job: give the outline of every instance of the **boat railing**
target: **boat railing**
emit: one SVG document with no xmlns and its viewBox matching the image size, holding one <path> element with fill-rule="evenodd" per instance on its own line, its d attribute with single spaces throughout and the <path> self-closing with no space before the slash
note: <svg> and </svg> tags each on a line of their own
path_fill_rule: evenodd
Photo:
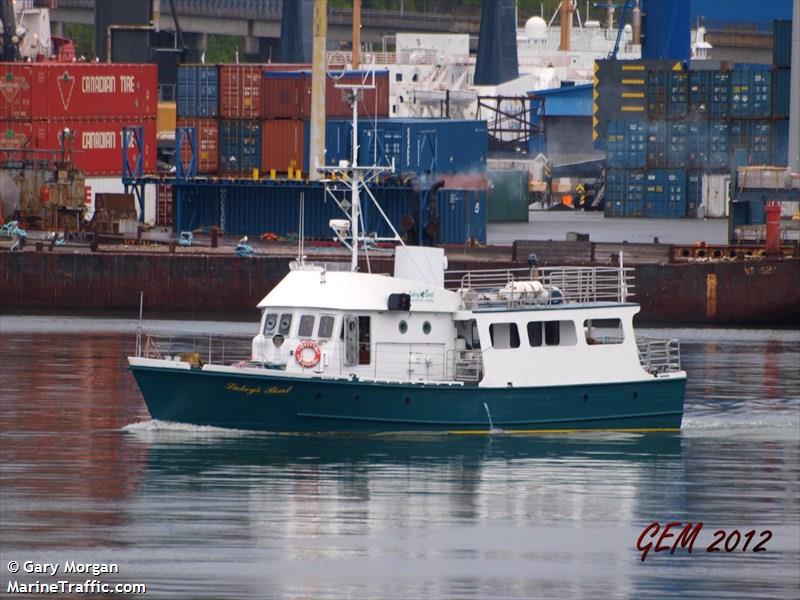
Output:
<svg viewBox="0 0 800 600">
<path fill-rule="evenodd" d="M 187 362 L 194 367 L 201 367 L 206 364 L 227 365 L 236 364 L 240 365 L 251 361 L 251 337 L 220 336 L 206 335 L 194 335 L 181 333 L 173 334 L 143 334 L 137 337 L 136 357 L 172 360 Z"/>
<path fill-rule="evenodd" d="M 468 308 L 499 306 L 549 305 L 565 303 L 624 302 L 634 293 L 633 268 L 591 266 L 544 267 L 447 272 L 445 287 L 459 290 Z"/>
<path fill-rule="evenodd" d="M 658 374 L 681 371 L 680 342 L 676 339 L 655 339 L 644 337 L 638 337 L 636 341 L 639 354 L 640 363 L 645 370 L 652 374 Z"/>
</svg>

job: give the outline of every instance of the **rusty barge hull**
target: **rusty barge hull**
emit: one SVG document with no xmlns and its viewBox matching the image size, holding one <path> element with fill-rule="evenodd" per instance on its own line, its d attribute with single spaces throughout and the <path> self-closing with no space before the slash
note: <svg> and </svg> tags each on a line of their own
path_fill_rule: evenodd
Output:
<svg viewBox="0 0 800 600">
<path fill-rule="evenodd" d="M 140 294 L 143 290 L 147 312 L 205 314 L 243 318 L 256 315 L 255 305 L 288 272 L 290 256 L 259 256 L 241 257 L 217 254 L 101 252 L 34 252 L 0 253 L 0 312 L 21 312 L 35 310 L 62 312 L 85 311 L 126 311 L 136 314 Z M 677 264 L 645 264 L 636 266 L 635 300 L 641 304 L 640 322 L 656 324 L 696 324 L 796 326 L 800 323 L 800 258 Z M 526 263 L 485 256 L 472 259 L 453 256 L 450 260 L 451 270 L 520 267 Z M 392 258 L 372 260 L 373 271 L 388 272 L 392 270 Z"/>
</svg>

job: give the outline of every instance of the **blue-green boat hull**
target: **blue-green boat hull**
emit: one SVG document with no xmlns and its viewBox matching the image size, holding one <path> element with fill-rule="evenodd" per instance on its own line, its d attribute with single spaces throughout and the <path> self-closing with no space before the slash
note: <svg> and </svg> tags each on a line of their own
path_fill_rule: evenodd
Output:
<svg viewBox="0 0 800 600">
<path fill-rule="evenodd" d="M 656 378 L 647 381 L 538 388 L 482 388 L 466 386 L 418 384 L 386 384 L 371 382 L 295 378 L 130 366 L 153 419 L 208 426 L 277 432 L 405 432 L 409 431 L 486 432 L 492 428 L 507 431 L 548 431 L 593 429 L 634 430 L 678 429 L 681 425 L 686 378 Z"/>
</svg>

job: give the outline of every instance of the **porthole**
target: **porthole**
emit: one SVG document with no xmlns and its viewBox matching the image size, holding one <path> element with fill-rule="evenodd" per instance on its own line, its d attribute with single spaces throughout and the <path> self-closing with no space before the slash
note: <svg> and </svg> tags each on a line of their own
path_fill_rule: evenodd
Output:
<svg viewBox="0 0 800 600">
<path fill-rule="evenodd" d="M 425 321 L 422 326 L 422 330 L 424 334 L 429 335 L 432 329 L 431 323 L 427 321 Z"/>
<path fill-rule="evenodd" d="M 408 329 L 408 325 L 406 321 L 405 320 L 401 320 L 398 325 L 399 332 L 402 334 L 406 333 Z"/>
</svg>

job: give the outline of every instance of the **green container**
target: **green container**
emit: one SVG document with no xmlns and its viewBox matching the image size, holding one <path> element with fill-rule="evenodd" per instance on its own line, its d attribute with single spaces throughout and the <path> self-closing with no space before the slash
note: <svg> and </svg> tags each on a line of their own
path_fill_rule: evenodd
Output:
<svg viewBox="0 0 800 600">
<path fill-rule="evenodd" d="M 528 222 L 528 214 L 530 199 L 528 189 L 528 172 L 524 170 L 515 170 L 511 171 L 488 171 L 489 187 L 487 195 L 487 219 L 488 223 L 499 222 Z"/>
</svg>

